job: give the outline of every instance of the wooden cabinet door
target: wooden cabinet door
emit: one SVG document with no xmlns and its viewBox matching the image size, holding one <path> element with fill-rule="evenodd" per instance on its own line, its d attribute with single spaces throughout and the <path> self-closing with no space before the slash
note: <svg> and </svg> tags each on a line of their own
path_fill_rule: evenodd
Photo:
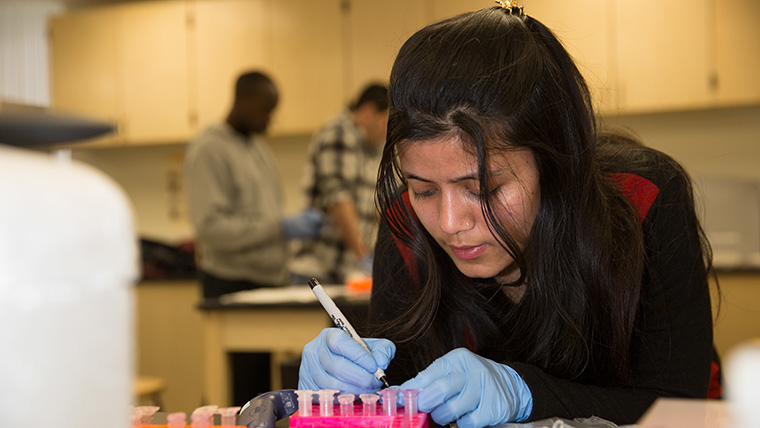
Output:
<svg viewBox="0 0 760 428">
<path fill-rule="evenodd" d="M 615 97 L 615 70 L 614 57 L 610 54 L 611 46 L 611 27 L 608 19 L 612 9 L 608 0 L 579 0 L 571 2 L 559 2 L 552 0 L 533 0 L 525 6 L 525 13 L 537 19 L 551 30 L 557 36 L 571 56 L 584 77 L 591 92 L 595 107 L 602 112 L 616 109 L 617 101 Z"/>
<path fill-rule="evenodd" d="M 641 3 L 624 0 L 610 2 L 617 9 L 614 22 L 617 37 L 618 97 L 621 110 L 629 112 L 650 112 L 703 107 L 708 106 L 711 98 L 711 38 L 709 29 L 712 21 L 710 4 L 712 0 L 671 0 L 648 7 Z"/>
<path fill-rule="evenodd" d="M 491 6 L 495 6 L 496 4 L 474 2 L 459 0 L 426 0 L 426 19 L 427 23 L 432 23 L 464 13 L 474 11 Z"/>
<path fill-rule="evenodd" d="M 52 106 L 58 111 L 111 122 L 118 126 L 120 115 L 118 82 L 116 76 L 117 63 L 115 21 L 115 15 L 111 8 L 95 8 L 74 12 L 50 20 L 50 70 Z M 113 144 L 118 138 L 115 133 L 97 140 L 94 144 Z"/>
<path fill-rule="evenodd" d="M 117 29 L 119 44 L 118 50 L 120 63 L 117 76 L 122 88 L 123 128 L 124 137 L 131 143 L 139 144 L 150 143 L 173 143 L 186 141 L 195 131 L 195 122 L 190 105 L 190 93 L 187 14 L 185 2 L 170 1 L 133 2 L 115 7 L 118 16 Z"/>
<path fill-rule="evenodd" d="M 348 61 L 347 74 L 347 96 L 351 99 L 357 96 L 359 91 L 367 84 L 374 81 L 388 82 L 393 63 L 400 47 L 411 35 L 427 23 L 424 1 L 415 0 L 396 0 L 378 1 L 352 0 L 346 15 L 347 21 L 346 47 L 345 54 Z"/>
<path fill-rule="evenodd" d="M 271 56 L 271 5 L 268 0 L 197 0 L 191 4 L 194 27 L 191 43 L 195 52 L 189 66 L 196 76 L 193 91 L 197 96 L 196 101 L 199 125 L 202 128 L 213 122 L 223 121 L 232 105 L 235 81 L 239 75 L 247 71 L 260 70 L 272 75 L 270 60 Z M 277 81 L 277 76 L 271 76 Z"/>
<path fill-rule="evenodd" d="M 717 79 L 716 84 L 717 100 L 720 105 L 742 105 L 760 103 L 760 3 L 756 0 L 714 0 L 713 9 L 715 15 L 716 31 L 716 57 Z"/>
<path fill-rule="evenodd" d="M 269 64 L 280 89 L 280 101 L 271 126 L 271 133 L 277 135 L 310 134 L 332 116 L 338 113 L 344 105 L 344 68 L 342 50 L 343 31 L 341 26 L 342 18 L 341 0 L 327 0 L 298 2 L 271 0 L 272 14 L 271 36 L 267 38 L 271 42 Z"/>
</svg>

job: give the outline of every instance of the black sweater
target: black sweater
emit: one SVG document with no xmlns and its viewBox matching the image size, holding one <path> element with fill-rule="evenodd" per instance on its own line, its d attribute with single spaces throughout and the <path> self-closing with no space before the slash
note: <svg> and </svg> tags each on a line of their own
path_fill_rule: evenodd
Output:
<svg viewBox="0 0 760 428">
<path fill-rule="evenodd" d="M 710 293 L 700 245 L 696 216 L 692 208 L 690 187 L 684 178 L 665 157 L 654 154 L 653 158 L 660 166 L 645 170 L 657 172 L 615 172 L 608 175 L 639 212 L 648 262 L 643 281 L 643 298 L 639 308 L 631 347 L 632 385 L 624 387 L 603 387 L 587 381 L 572 381 L 556 377 L 535 366 L 518 361 L 501 361 L 515 369 L 527 383 L 533 396 L 533 409 L 529 421 L 553 417 L 570 418 L 597 416 L 621 424 L 635 423 L 658 396 L 706 398 L 711 380 L 711 368 L 714 358 Z M 412 284 L 409 256 L 401 253 L 403 244 L 395 240 L 387 227 L 381 227 L 377 242 L 370 315 L 371 322 L 382 322 L 397 314 L 398 302 L 408 298 L 405 292 Z M 398 384 L 415 375 L 404 362 L 408 351 L 398 343 L 397 356 L 386 372 L 392 382 Z"/>
</svg>

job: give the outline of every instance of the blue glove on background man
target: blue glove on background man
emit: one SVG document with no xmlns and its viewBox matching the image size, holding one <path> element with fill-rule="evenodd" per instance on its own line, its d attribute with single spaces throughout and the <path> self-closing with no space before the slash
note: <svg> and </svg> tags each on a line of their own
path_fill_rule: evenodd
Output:
<svg viewBox="0 0 760 428">
<path fill-rule="evenodd" d="M 309 208 L 297 214 L 285 217 L 281 221 L 283 233 L 287 239 L 302 239 L 317 236 L 320 232 L 325 222 L 326 217 L 324 213 L 314 208 Z"/>
<path fill-rule="evenodd" d="M 533 403 L 532 394 L 523 379 L 510 367 L 479 356 L 464 348 L 458 348 L 439 358 L 414 378 L 402 384 L 399 389 L 422 389 L 418 396 L 418 410 L 429 413 L 436 423 L 443 425 L 456 421 L 458 428 L 478 428 L 512 422 L 521 422 L 527 419 L 532 411 Z"/>
<path fill-rule="evenodd" d="M 394 356 L 396 349 L 394 344 L 390 340 L 370 338 L 364 339 L 372 354 L 368 354 L 358 343 L 349 337 L 347 333 L 337 328 L 326 328 L 316 338 L 304 346 L 299 373 L 299 389 L 315 390 L 326 389 L 335 389 L 345 393 L 359 394 L 376 392 L 381 388 L 382 382 L 375 378 L 374 374 L 379 367 L 385 370 Z"/>
<path fill-rule="evenodd" d="M 372 254 L 367 254 L 359 260 L 359 267 L 362 272 L 368 276 L 372 276 L 372 270 L 373 266 L 374 258 Z"/>
</svg>

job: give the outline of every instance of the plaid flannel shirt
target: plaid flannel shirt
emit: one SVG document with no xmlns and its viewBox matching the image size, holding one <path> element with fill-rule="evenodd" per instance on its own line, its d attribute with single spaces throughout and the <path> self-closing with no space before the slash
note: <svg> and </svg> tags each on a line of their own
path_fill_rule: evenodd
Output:
<svg viewBox="0 0 760 428">
<path fill-rule="evenodd" d="M 371 147 L 360 129 L 352 122 L 350 111 L 344 111 L 326 125 L 313 136 L 309 149 L 309 156 L 303 180 L 308 204 L 317 209 L 327 212 L 334 203 L 353 199 L 357 208 L 360 234 L 369 247 L 373 249 L 378 225 L 374 197 L 377 174 L 383 147 Z M 354 273 L 359 271 L 358 262 L 349 248 L 344 245 L 337 227 L 328 223 L 318 238 L 303 241 L 291 266 L 292 270 L 297 274 L 321 278 L 325 281 L 343 282 Z"/>
</svg>

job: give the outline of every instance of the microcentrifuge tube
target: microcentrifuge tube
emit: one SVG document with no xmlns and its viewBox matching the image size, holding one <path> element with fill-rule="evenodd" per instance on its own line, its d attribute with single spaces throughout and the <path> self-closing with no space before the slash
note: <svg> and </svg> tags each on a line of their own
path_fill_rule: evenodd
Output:
<svg viewBox="0 0 760 428">
<path fill-rule="evenodd" d="M 191 415 L 191 424 L 192 428 L 208 428 L 211 426 L 209 420 L 209 415 L 203 412 L 193 412 Z"/>
<path fill-rule="evenodd" d="M 236 427 L 236 416 L 240 409 L 238 405 L 237 407 L 229 407 L 218 409 L 218 411 L 221 415 L 221 427 L 226 428 Z"/>
<path fill-rule="evenodd" d="M 208 405 L 197 408 L 192 412 L 191 417 L 191 423 L 193 428 L 207 428 L 213 425 L 212 421 L 213 415 L 217 410 L 218 407 L 215 405 Z"/>
<path fill-rule="evenodd" d="M 417 406 L 417 399 L 418 393 L 422 390 L 418 389 L 405 389 L 400 391 L 404 399 L 405 407 L 405 417 L 411 417 L 416 415 L 418 411 Z"/>
<path fill-rule="evenodd" d="M 354 412 L 354 404 L 355 394 L 342 394 L 337 397 L 340 404 L 340 412 L 342 416 L 353 416 Z"/>
<path fill-rule="evenodd" d="M 131 413 L 131 422 L 130 426 L 133 428 L 139 428 L 141 425 L 141 421 L 142 411 L 141 409 L 137 407 L 133 407 Z"/>
<path fill-rule="evenodd" d="M 155 413 L 159 410 L 159 406 L 138 406 L 133 410 L 137 413 L 139 420 L 139 425 L 152 425 L 152 420 Z"/>
<path fill-rule="evenodd" d="M 296 390 L 295 392 L 298 398 L 298 402 L 299 416 L 312 416 L 312 404 L 313 396 L 316 392 L 312 390 Z"/>
<path fill-rule="evenodd" d="M 336 394 L 340 391 L 336 390 L 328 389 L 324 389 L 318 391 L 320 406 L 320 416 L 331 416 L 334 414 L 333 410 L 335 393 Z"/>
<path fill-rule="evenodd" d="M 185 428 L 186 424 L 186 414 L 183 412 L 174 412 L 176 413 L 171 413 L 167 415 L 167 424 L 168 428 Z"/>
<path fill-rule="evenodd" d="M 379 399 L 379 395 L 372 393 L 367 393 L 359 395 L 363 403 L 363 416 L 372 416 L 376 415 L 377 403 Z"/>
<path fill-rule="evenodd" d="M 382 403 L 383 415 L 388 416 L 395 416 L 397 409 L 397 392 L 398 392 L 396 388 L 387 388 L 379 392 L 382 398 Z"/>
</svg>

